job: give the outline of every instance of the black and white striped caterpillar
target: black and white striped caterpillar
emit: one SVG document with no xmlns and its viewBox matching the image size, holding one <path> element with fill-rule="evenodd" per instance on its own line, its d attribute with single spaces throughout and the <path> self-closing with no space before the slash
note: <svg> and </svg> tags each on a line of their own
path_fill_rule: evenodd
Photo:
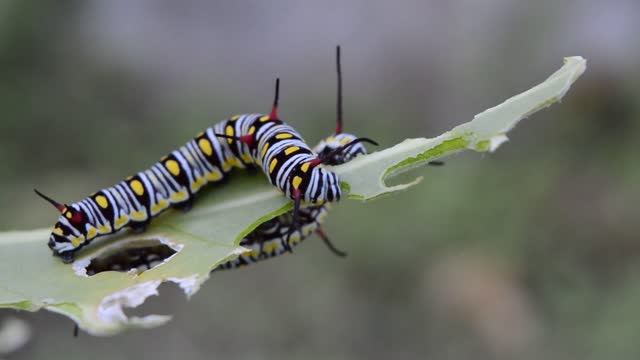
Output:
<svg viewBox="0 0 640 360">
<path fill-rule="evenodd" d="M 325 220 L 331 207 L 330 203 L 320 205 L 303 207 L 298 210 L 297 216 L 292 212 L 285 213 L 262 224 L 240 241 L 240 245 L 249 249 L 234 259 L 220 265 L 215 270 L 231 269 L 244 266 L 283 254 L 312 234 L 317 234 L 334 254 L 341 257 L 347 256 L 344 252 L 337 249 L 320 227 Z M 356 139 L 354 135 L 341 133 L 337 133 L 323 140 L 312 150 L 321 156 L 331 153 L 343 143 L 348 143 Z M 325 163 L 329 165 L 337 165 L 345 163 L 357 156 L 366 154 L 366 150 L 363 145 L 359 144 L 341 153 L 334 153 Z M 339 117 L 341 112 L 338 109 Z M 340 126 L 336 131 L 340 130 Z"/>
<path fill-rule="evenodd" d="M 316 152 L 310 149 L 294 129 L 279 119 L 277 115 L 279 84 L 277 79 L 275 99 L 270 115 L 254 114 L 237 115 L 222 121 L 200 133 L 186 144 L 165 157 L 148 169 L 140 172 L 111 187 L 101 190 L 78 202 L 69 205 L 61 204 L 37 191 L 36 193 L 52 204 L 61 214 L 51 233 L 48 244 L 52 251 L 66 263 L 73 262 L 75 252 L 99 236 L 113 233 L 127 226 L 132 227 L 136 231 L 143 231 L 150 220 L 172 206 L 187 209 L 191 207 L 194 195 L 200 191 L 204 185 L 221 181 L 234 168 L 262 168 L 270 183 L 295 202 L 290 222 L 276 219 L 278 234 L 273 233 L 273 238 L 278 238 L 282 244 L 282 249 L 266 249 L 265 245 L 272 236 L 266 229 L 269 223 L 257 229 L 257 237 L 244 245 L 260 244 L 255 259 L 269 257 L 291 249 L 290 243 L 297 240 L 292 234 L 298 229 L 297 241 L 304 237 L 305 225 L 321 223 L 320 219 L 326 212 L 325 204 L 339 200 L 341 196 L 339 180 L 336 174 L 323 168 L 322 164 L 339 164 L 366 152 L 362 142 L 376 143 L 369 139 L 356 137 L 342 132 L 341 92 L 338 48 L 338 116 L 335 134 L 321 143 Z M 252 253 L 242 257 L 246 260 L 253 257 Z M 300 218 L 306 218 L 304 225 L 299 222 Z M 287 230 L 285 235 L 280 234 L 283 227 Z M 302 204 L 309 207 L 301 208 Z"/>
</svg>

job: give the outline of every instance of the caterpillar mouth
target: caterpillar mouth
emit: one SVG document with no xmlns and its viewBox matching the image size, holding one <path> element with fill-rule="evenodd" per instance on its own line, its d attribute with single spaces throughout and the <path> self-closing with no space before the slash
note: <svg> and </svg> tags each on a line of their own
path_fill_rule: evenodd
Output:
<svg viewBox="0 0 640 360">
<path fill-rule="evenodd" d="M 57 234 L 52 234 L 49 239 L 47 245 L 51 250 L 54 256 L 58 257 L 66 264 L 73 263 L 74 259 L 74 253 L 76 252 L 77 248 L 65 251 L 60 251 L 63 250 L 58 247 L 65 239 L 56 235 Z M 59 241 L 56 241 L 58 237 Z"/>
<path fill-rule="evenodd" d="M 72 251 L 60 252 L 52 249 L 53 253 L 53 256 L 59 257 L 65 265 L 66 264 L 70 264 L 74 262 L 74 251 Z"/>
</svg>

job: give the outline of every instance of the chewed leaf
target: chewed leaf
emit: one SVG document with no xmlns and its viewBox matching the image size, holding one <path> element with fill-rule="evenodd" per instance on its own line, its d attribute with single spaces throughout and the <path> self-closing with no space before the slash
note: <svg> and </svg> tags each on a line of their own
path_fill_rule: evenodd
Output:
<svg viewBox="0 0 640 360">
<path fill-rule="evenodd" d="M 132 234 L 126 231 L 97 240 L 81 251 L 73 265 L 65 265 L 57 258 L 52 257 L 46 245 L 50 229 L 20 232 L 9 232 L 0 234 L 0 306 L 35 311 L 42 308 L 62 314 L 71 318 L 83 329 L 95 335 L 113 334 L 131 327 L 155 327 L 169 320 L 169 316 L 152 315 L 141 317 L 127 317 L 123 309 L 140 306 L 148 296 L 157 295 L 157 289 L 162 282 L 170 281 L 181 287 L 187 296 L 195 294 L 217 264 L 240 254 L 244 249 L 236 245 L 243 236 L 262 222 L 270 218 L 272 213 L 282 212 L 288 204 L 286 200 L 260 177 L 239 176 L 233 179 L 234 185 L 227 187 L 222 191 L 209 191 L 198 199 L 197 205 L 190 213 L 184 214 L 177 212 L 166 214 L 157 219 L 144 234 Z M 95 261 L 126 249 L 145 249 L 169 249 L 165 258 L 161 256 L 156 266 L 146 271 L 133 269 L 127 272 L 104 271 L 89 275 L 88 269 L 96 270 Z"/>
<path fill-rule="evenodd" d="M 431 161 L 445 157 L 466 149 L 470 149 L 479 152 L 494 151 L 507 140 L 506 134 L 521 120 L 561 99 L 569 89 L 572 84 L 586 70 L 586 61 L 580 57 L 570 57 L 564 59 L 564 66 L 542 83 L 526 91 L 507 100 L 501 104 L 476 115 L 472 121 L 458 126 L 434 139 L 409 139 L 388 149 L 355 159 L 347 164 L 335 167 L 342 181 L 346 184 L 345 188 L 349 190 L 349 197 L 364 200 L 369 200 L 390 192 L 404 189 L 419 182 L 420 178 L 406 184 L 389 187 L 384 183 L 387 178 L 423 165 Z"/>
<path fill-rule="evenodd" d="M 169 320 L 170 316 L 156 315 L 129 318 L 123 310 L 128 307 L 137 307 L 150 296 L 157 295 L 157 286 L 166 281 L 177 283 L 189 297 L 195 294 L 213 268 L 243 252 L 238 242 L 261 223 L 290 209 L 292 205 L 261 176 L 234 174 L 228 184 L 210 187 L 197 197 L 193 210 L 187 213 L 169 211 L 153 221 L 145 233 L 136 235 L 126 231 L 97 240 L 78 253 L 74 265 L 66 265 L 52 256 L 46 245 L 50 229 L 0 233 L 0 307 L 34 311 L 45 309 L 62 314 L 74 320 L 81 328 L 94 335 L 115 334 L 127 328 L 159 326 Z M 493 151 L 507 140 L 506 133 L 522 119 L 562 98 L 572 84 L 586 68 L 586 61 L 579 57 L 566 58 L 563 67 L 541 84 L 478 115 L 471 121 L 433 139 L 410 139 L 385 150 L 361 157 L 334 168 L 350 198 L 367 200 L 414 185 L 419 179 L 404 185 L 386 186 L 385 180 L 394 175 L 466 149 L 477 151 Z M 141 269 L 136 261 L 119 261 L 120 270 L 113 267 L 114 260 L 126 253 L 125 259 L 144 257 L 148 260 Z"/>
</svg>

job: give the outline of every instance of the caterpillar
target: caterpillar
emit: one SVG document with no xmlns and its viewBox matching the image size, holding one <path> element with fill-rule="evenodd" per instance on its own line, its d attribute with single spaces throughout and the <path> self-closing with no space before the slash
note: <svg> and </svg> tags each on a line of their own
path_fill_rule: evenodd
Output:
<svg viewBox="0 0 640 360">
<path fill-rule="evenodd" d="M 246 252 L 231 260 L 219 265 L 215 270 L 231 269 L 248 265 L 259 261 L 278 256 L 292 249 L 289 249 L 298 244 L 313 233 L 317 234 L 334 254 L 340 257 L 345 257 L 346 253 L 336 248 L 320 226 L 325 221 L 332 204 L 328 203 L 322 205 L 300 208 L 296 218 L 294 212 L 289 212 L 281 215 L 262 224 L 240 241 L 240 245 L 248 249 Z M 354 135 L 341 133 L 338 126 L 337 133 L 321 141 L 313 150 L 318 154 L 328 154 L 337 149 L 340 143 L 347 143 L 356 139 Z M 345 163 L 357 156 L 366 154 L 366 148 L 360 144 L 330 158 L 326 164 L 331 165 L 337 165 Z"/>
<path fill-rule="evenodd" d="M 320 237 L 331 252 L 340 257 L 345 257 L 346 253 L 336 248 L 320 226 L 325 221 L 332 204 L 328 203 L 322 205 L 299 208 L 296 220 L 294 212 L 285 213 L 260 225 L 240 241 L 240 245 L 248 249 L 246 252 L 231 260 L 217 266 L 213 271 L 237 268 L 249 265 L 256 262 L 278 256 L 286 252 L 309 236 L 314 233 Z M 356 143 L 342 151 L 337 151 L 342 145 L 351 143 L 358 139 L 355 135 L 343 133 L 342 100 L 342 77 L 340 57 L 340 48 L 339 45 L 336 49 L 337 95 L 336 128 L 333 134 L 322 140 L 313 148 L 313 152 L 326 159 L 324 163 L 328 165 L 337 165 L 345 163 L 360 155 L 368 154 L 366 148 L 360 143 Z"/>
<path fill-rule="evenodd" d="M 129 177 L 113 186 L 94 193 L 82 200 L 71 204 L 62 204 L 34 189 L 37 194 L 50 203 L 61 213 L 47 243 L 54 255 L 61 258 L 64 263 L 72 263 L 76 252 L 97 237 L 114 233 L 128 226 L 137 232 L 143 232 L 150 221 L 164 211 L 172 207 L 188 210 L 192 206 L 194 197 L 205 185 L 222 181 L 233 168 L 246 169 L 261 168 L 272 185 L 294 202 L 290 225 L 285 225 L 288 233 L 281 239 L 284 250 L 291 251 L 292 234 L 301 228 L 299 217 L 319 218 L 322 212 L 314 212 L 313 207 L 324 208 L 325 204 L 338 201 L 342 195 L 338 175 L 324 168 L 322 164 L 335 164 L 364 151 L 363 141 L 376 145 L 375 141 L 342 132 L 340 84 L 338 98 L 338 117 L 335 136 L 328 138 L 319 153 L 315 153 L 295 130 L 277 117 L 280 79 L 276 79 L 275 95 L 271 111 L 268 115 L 262 114 L 249 114 L 235 115 L 205 130 L 149 168 Z M 312 208 L 302 210 L 302 204 Z M 339 64 L 339 46 L 337 56 Z"/>
</svg>

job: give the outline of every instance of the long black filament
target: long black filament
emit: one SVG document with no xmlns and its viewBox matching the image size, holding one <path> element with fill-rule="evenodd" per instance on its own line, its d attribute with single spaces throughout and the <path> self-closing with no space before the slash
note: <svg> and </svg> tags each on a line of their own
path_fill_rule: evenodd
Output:
<svg viewBox="0 0 640 360">
<path fill-rule="evenodd" d="M 377 146 L 378 146 L 378 143 L 373 140 L 370 139 L 365 137 L 360 137 L 362 138 L 357 138 L 353 140 L 347 144 L 337 148 L 333 150 L 324 156 L 319 157 L 320 163 L 323 163 L 327 160 L 338 154 L 342 153 L 347 150 L 351 147 L 359 143 L 364 142 Z"/>
<path fill-rule="evenodd" d="M 342 78 L 341 65 L 340 48 L 339 44 L 336 48 L 336 58 L 337 80 L 337 121 L 335 133 L 336 135 L 342 133 L 342 127 L 343 123 L 342 118 L 343 113 L 342 106 Z"/>
<path fill-rule="evenodd" d="M 333 254 L 339 257 L 346 257 L 348 254 L 345 252 L 340 250 L 334 245 L 326 234 L 319 227 L 316 231 L 316 234 L 322 239 L 325 244 Z"/>
</svg>

